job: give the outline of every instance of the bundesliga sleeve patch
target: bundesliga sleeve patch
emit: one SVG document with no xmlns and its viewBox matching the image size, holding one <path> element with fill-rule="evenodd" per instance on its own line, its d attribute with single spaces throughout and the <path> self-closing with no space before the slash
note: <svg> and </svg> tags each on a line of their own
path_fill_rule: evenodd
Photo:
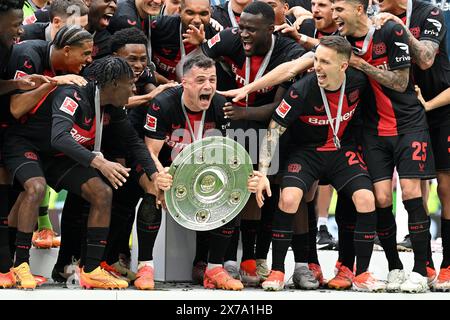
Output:
<svg viewBox="0 0 450 320">
<path fill-rule="evenodd" d="M 285 118 L 285 117 L 289 111 L 290 111 L 291 107 L 285 100 L 282 100 L 282 101 L 278 107 L 277 106 L 276 112 L 281 118 Z"/>
<path fill-rule="evenodd" d="M 64 112 L 72 116 L 75 114 L 76 110 L 78 107 L 78 103 L 69 97 L 66 97 L 59 109 Z"/>
<path fill-rule="evenodd" d="M 220 34 L 221 33 L 217 33 L 214 37 L 208 40 L 208 47 L 211 48 L 217 43 L 221 41 Z"/>
<path fill-rule="evenodd" d="M 14 77 L 14 79 L 18 79 L 22 78 L 26 76 L 28 76 L 28 74 L 22 71 L 18 70 L 16 70 Z"/>
<path fill-rule="evenodd" d="M 156 132 L 157 122 L 157 118 L 153 116 L 147 114 L 146 123 L 144 127 L 148 130 L 151 131 Z"/>
</svg>

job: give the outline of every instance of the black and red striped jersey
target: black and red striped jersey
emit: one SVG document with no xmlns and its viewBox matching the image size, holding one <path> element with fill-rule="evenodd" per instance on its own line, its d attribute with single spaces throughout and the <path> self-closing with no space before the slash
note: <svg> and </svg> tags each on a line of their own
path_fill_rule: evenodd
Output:
<svg viewBox="0 0 450 320">
<path fill-rule="evenodd" d="M 373 91 L 367 90 L 367 95 L 362 102 L 367 106 L 362 111 L 366 132 L 382 136 L 395 136 L 406 133 L 424 130 L 427 126 L 425 112 L 418 100 L 413 85 L 412 79 L 410 78 L 406 91 L 401 93 L 386 87 L 380 84 L 369 76 L 369 82 Z M 373 66 L 382 70 L 394 71 L 399 69 L 410 68 L 411 64 L 407 35 L 402 25 L 396 23 L 392 21 L 389 21 L 380 28 L 376 30 L 365 54 L 361 56 L 364 60 Z M 365 37 L 360 38 L 346 37 L 354 48 L 362 49 Z"/>
<path fill-rule="evenodd" d="M 170 80 L 176 80 L 176 67 L 182 56 L 180 41 L 181 34 L 180 33 L 181 19 L 179 15 L 174 16 L 160 16 L 159 18 L 152 22 L 151 31 L 152 57 L 152 61 L 155 63 L 157 72 L 161 74 Z M 205 25 L 205 31 L 206 39 L 212 38 L 217 32 L 209 25 Z M 196 49 L 196 46 L 188 44 L 184 44 L 185 55 Z"/>
<path fill-rule="evenodd" d="M 144 129 L 145 136 L 153 139 L 164 140 L 164 145 L 159 155 L 159 159 L 164 166 L 169 165 L 175 158 L 177 154 L 183 150 L 185 146 L 193 142 L 193 138 L 189 129 L 189 125 L 183 111 L 181 104 L 181 98 L 183 91 L 182 85 L 166 90 L 155 98 L 148 109 Z M 219 133 L 223 135 L 230 125 L 229 120 L 224 118 L 223 107 L 226 102 L 225 98 L 219 94 L 215 94 L 209 107 L 206 112 L 203 127 L 203 136 L 208 135 L 214 130 L 214 133 Z M 193 112 L 186 108 L 185 109 L 195 136 L 198 136 L 198 132 L 200 125 L 202 116 L 202 112 Z"/>
<path fill-rule="evenodd" d="M 288 128 L 290 136 L 290 143 L 303 148 L 312 149 L 319 151 L 331 151 L 336 150 L 333 140 L 333 132 L 324 105 L 317 81 L 317 76 L 315 72 L 311 72 L 293 84 L 285 95 L 282 101 L 273 114 L 272 119 L 284 127 Z M 346 81 L 345 94 L 342 107 L 340 128 L 337 135 L 340 140 L 342 146 L 353 144 L 353 138 L 350 130 L 346 130 L 351 122 L 357 109 L 367 107 L 364 105 L 358 106 L 360 103 L 360 98 L 368 86 L 368 82 L 367 77 L 363 73 L 352 68 L 348 68 L 346 72 Z M 325 91 L 334 125 L 337 117 L 338 105 L 341 88 L 336 91 Z"/>
<path fill-rule="evenodd" d="M 441 10 L 432 4 L 417 0 L 413 0 L 412 12 L 411 13 L 409 29 L 414 37 L 420 41 L 425 40 L 433 42 L 439 45 L 439 50 L 435 57 L 434 63 L 430 69 L 423 70 L 413 61 L 412 72 L 412 76 L 415 83 L 420 87 L 425 100 L 430 100 L 449 87 L 450 87 L 450 64 L 448 56 L 447 39 L 447 27 L 445 23 L 445 19 Z M 450 105 L 427 112 L 427 116 L 430 127 L 437 127 L 450 124 Z M 406 12 L 399 16 L 406 25 Z"/>
</svg>

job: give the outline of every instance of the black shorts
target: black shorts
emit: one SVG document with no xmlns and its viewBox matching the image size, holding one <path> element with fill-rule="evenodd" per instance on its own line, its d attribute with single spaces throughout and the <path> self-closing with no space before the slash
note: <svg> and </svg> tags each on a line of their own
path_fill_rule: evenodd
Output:
<svg viewBox="0 0 450 320">
<path fill-rule="evenodd" d="M 8 135 L 8 139 L 5 143 L 4 153 L 6 166 L 10 171 L 15 181 L 19 182 L 22 186 L 28 179 L 36 177 L 44 177 L 48 185 L 52 187 L 55 191 L 59 191 L 63 189 L 81 196 L 81 185 L 90 179 L 99 176 L 94 168 L 88 168 L 84 167 L 77 162 L 65 156 L 57 157 L 42 157 L 32 143 L 21 137 Z"/>
<path fill-rule="evenodd" d="M 392 179 L 395 166 L 400 179 L 430 179 L 435 177 L 435 170 L 433 153 L 429 133 L 427 129 L 419 132 L 408 133 L 397 136 L 384 137 L 367 134 L 364 135 L 363 155 L 368 167 L 369 172 L 374 182 Z"/>
<path fill-rule="evenodd" d="M 358 153 L 356 147 L 344 147 L 337 151 L 325 151 L 321 152 L 314 150 L 299 149 L 295 150 L 291 150 L 289 157 L 283 170 L 282 177 L 281 188 L 292 187 L 296 187 L 302 189 L 304 193 L 307 193 L 315 181 L 320 180 L 327 180 L 337 191 L 341 190 L 354 180 L 359 180 L 356 190 L 352 185 L 350 193 L 360 189 L 365 189 L 372 190 L 372 184 L 365 164 L 361 157 Z M 363 177 L 363 179 L 356 179 L 359 177 Z"/>
<path fill-rule="evenodd" d="M 4 159 L 3 154 L 4 140 L 6 129 L 7 128 L 0 125 L 0 167 L 5 167 Z"/>
<path fill-rule="evenodd" d="M 433 151 L 434 155 L 436 171 L 450 171 L 450 125 L 445 125 L 447 126 L 442 126 L 434 128 L 430 128 L 430 134 Z"/>
</svg>

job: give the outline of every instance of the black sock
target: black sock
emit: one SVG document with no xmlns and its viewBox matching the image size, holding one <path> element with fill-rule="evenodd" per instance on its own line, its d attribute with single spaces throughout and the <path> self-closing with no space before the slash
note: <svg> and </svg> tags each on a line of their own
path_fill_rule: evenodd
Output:
<svg viewBox="0 0 450 320">
<path fill-rule="evenodd" d="M 293 226 L 294 214 L 289 214 L 278 209 L 274 216 L 272 235 L 272 270 L 284 272 L 284 264 L 286 255 L 291 242 L 293 231 Z"/>
<path fill-rule="evenodd" d="M 104 254 L 105 247 L 107 242 L 109 228 L 105 227 L 87 227 L 87 244 L 85 261 L 84 266 L 84 272 L 91 272 L 99 266 Z"/>
<path fill-rule="evenodd" d="M 250 259 L 255 259 L 255 249 L 257 230 L 259 226 L 260 221 L 252 220 L 241 220 L 241 224 L 240 228 L 242 236 L 242 262 Z"/>
<path fill-rule="evenodd" d="M 29 260 L 32 237 L 33 233 L 26 233 L 19 231 L 17 231 L 16 244 L 16 252 L 14 266 L 16 267 L 25 262 L 29 264 Z"/>
<path fill-rule="evenodd" d="M 15 256 L 16 250 L 16 246 L 17 228 L 13 227 L 8 227 L 9 241 L 9 242 L 10 257 L 13 261 Z"/>
<path fill-rule="evenodd" d="M 149 194 L 145 194 L 141 203 L 138 210 L 137 217 L 138 252 L 138 261 L 148 261 L 153 260 L 153 249 L 154 245 L 161 223 L 161 209 L 156 209 L 156 196 Z"/>
<path fill-rule="evenodd" d="M 338 227 L 338 245 L 339 247 L 338 254 L 339 252 L 338 261 L 342 263 L 345 260 L 345 265 L 352 271 L 355 259 L 354 236 L 354 231 L 356 223 L 356 214 L 357 216 L 356 208 L 351 198 L 347 196 L 344 192 L 338 193 L 338 198 L 336 206 L 335 216 Z"/>
<path fill-rule="evenodd" d="M 441 233 L 442 241 L 443 255 L 443 259 L 441 264 L 441 268 L 448 268 L 450 265 L 450 220 L 445 219 L 441 216 Z"/>
<path fill-rule="evenodd" d="M 315 205 L 314 201 L 312 201 L 307 203 L 308 215 L 308 227 L 309 229 L 307 234 L 308 236 L 307 246 L 308 248 L 308 258 L 307 262 L 309 263 L 313 263 L 319 265 L 316 242 L 317 232 L 317 221 L 315 209 Z"/>
<path fill-rule="evenodd" d="M 235 225 L 234 220 L 227 225 L 210 231 L 209 252 L 208 263 L 217 264 L 223 264 L 225 254 L 229 245 L 229 242 L 233 235 L 235 231 Z"/>
<path fill-rule="evenodd" d="M 309 249 L 309 242 L 308 244 L 309 233 L 304 233 L 306 234 L 294 234 L 292 237 L 291 245 L 294 255 L 294 259 L 296 263 L 308 263 Z M 314 263 L 316 262 L 312 262 L 310 263 Z"/>
<path fill-rule="evenodd" d="M 8 223 L 9 201 L 9 185 L 0 185 L 0 239 L 0 273 L 8 273 L 12 265 L 12 261 L 10 255 L 9 240 Z"/>
<path fill-rule="evenodd" d="M 422 197 L 402 201 L 408 213 L 408 224 L 409 232 L 414 254 L 414 264 L 413 271 L 417 272 L 423 276 L 427 276 L 426 267 L 429 232 L 429 221 L 424 207 Z"/>
<path fill-rule="evenodd" d="M 233 234 L 230 240 L 224 259 L 224 261 L 237 261 L 237 252 L 239 243 L 240 227 L 236 226 Z"/>
<path fill-rule="evenodd" d="M 1 215 L 0 220 L 0 273 L 7 273 L 10 269 L 12 266 L 12 262 L 10 254 L 9 242 L 8 221 L 7 217 Z"/>
<path fill-rule="evenodd" d="M 255 259 L 266 259 L 269 251 L 272 238 L 272 224 L 274 208 L 273 206 L 268 207 L 270 208 L 265 208 L 267 203 L 266 202 L 262 209 L 261 218 L 260 224 L 258 229 L 255 253 Z M 276 190 L 275 188 L 271 190 Z M 272 201 L 272 199 L 269 200 Z"/>
<path fill-rule="evenodd" d="M 346 222 L 342 222 L 342 231 L 339 236 L 342 237 L 342 247 L 343 245 L 342 252 L 341 261 L 343 265 L 347 267 L 353 271 L 355 260 L 355 247 L 354 243 L 355 231 L 356 226 L 354 223 Z"/>
<path fill-rule="evenodd" d="M 394 269 L 403 269 L 403 265 L 401 261 L 397 250 L 396 229 L 396 224 L 394 216 L 392 210 L 392 206 L 384 208 L 377 208 L 377 234 L 386 256 L 388 263 L 388 267 L 390 271 Z"/>
<path fill-rule="evenodd" d="M 368 268 L 370 263 L 370 259 L 373 251 L 373 246 L 376 233 L 376 211 L 368 213 L 358 213 L 356 225 L 355 230 L 354 243 L 357 262 L 356 267 L 356 275 L 366 272 Z"/>
<path fill-rule="evenodd" d="M 193 263 L 194 267 L 198 262 L 202 262 L 206 263 L 208 260 L 208 254 L 210 242 L 210 232 L 208 231 L 197 231 L 196 234 L 196 248 L 195 257 Z"/>
<path fill-rule="evenodd" d="M 123 205 L 118 203 L 113 200 L 111 211 L 111 219 L 109 229 L 108 237 L 103 260 L 107 262 L 108 265 L 111 265 L 118 261 L 119 256 L 121 247 L 121 243 L 122 237 L 126 237 L 127 245 L 128 246 L 130 236 L 130 232 L 128 232 L 128 220 L 129 214 L 134 214 L 135 208 L 127 208 Z"/>
</svg>

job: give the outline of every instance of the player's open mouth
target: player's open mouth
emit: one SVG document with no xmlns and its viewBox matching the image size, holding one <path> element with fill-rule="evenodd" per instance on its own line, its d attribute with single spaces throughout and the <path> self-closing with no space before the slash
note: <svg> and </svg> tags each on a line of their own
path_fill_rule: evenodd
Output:
<svg viewBox="0 0 450 320">
<path fill-rule="evenodd" d="M 318 16 L 313 16 L 313 18 L 317 21 L 321 21 L 323 18 L 324 17 Z"/>
<path fill-rule="evenodd" d="M 102 17 L 100 23 L 101 21 L 101 25 L 105 27 L 109 26 L 110 21 L 114 14 L 115 13 L 105 13 Z"/>
<path fill-rule="evenodd" d="M 326 75 L 325 74 L 321 74 L 317 73 L 317 78 L 319 82 L 323 82 L 326 78 Z"/>
<path fill-rule="evenodd" d="M 209 102 L 210 98 L 211 98 L 211 94 L 202 94 L 199 96 L 200 100 L 200 101 L 205 102 Z"/>
<path fill-rule="evenodd" d="M 248 41 L 244 40 L 243 42 L 243 46 L 245 51 L 251 51 L 251 50 L 253 46 L 253 42 Z"/>
<path fill-rule="evenodd" d="M 336 24 L 338 28 L 338 31 L 341 31 L 344 27 L 345 23 L 341 21 L 336 21 Z"/>
</svg>

